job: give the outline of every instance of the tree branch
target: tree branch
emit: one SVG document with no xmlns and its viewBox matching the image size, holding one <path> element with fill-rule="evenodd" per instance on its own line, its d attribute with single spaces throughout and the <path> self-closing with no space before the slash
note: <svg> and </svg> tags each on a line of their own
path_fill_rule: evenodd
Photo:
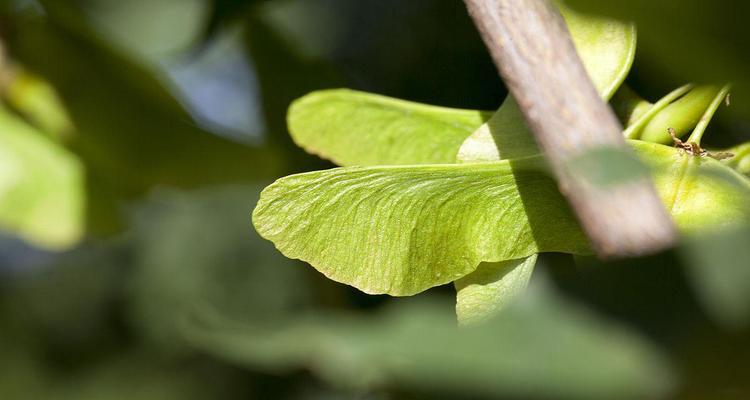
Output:
<svg viewBox="0 0 750 400">
<path fill-rule="evenodd" d="M 660 250 L 673 244 L 677 236 L 672 222 L 649 179 L 644 178 L 607 188 L 597 187 L 571 171 L 568 163 L 588 150 L 606 147 L 630 151 L 622 135 L 622 128 L 611 109 L 602 101 L 577 54 L 563 19 L 554 7 L 547 0 L 465 0 L 466 5 L 508 88 L 517 101 L 534 136 L 553 167 L 562 193 L 566 196 L 598 254 L 603 257 L 638 255 Z M 608 168 L 602 162 L 600 168 Z"/>
</svg>

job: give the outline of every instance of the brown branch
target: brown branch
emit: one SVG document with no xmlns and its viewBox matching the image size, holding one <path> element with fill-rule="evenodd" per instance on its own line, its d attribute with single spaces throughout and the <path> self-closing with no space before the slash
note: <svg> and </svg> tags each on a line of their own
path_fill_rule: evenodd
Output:
<svg viewBox="0 0 750 400">
<path fill-rule="evenodd" d="M 611 109 L 602 101 L 577 54 L 563 19 L 554 7 L 546 0 L 465 0 L 466 5 L 508 88 L 517 101 L 531 130 L 554 170 L 562 193 L 566 196 L 598 254 L 605 257 L 643 254 L 660 250 L 672 245 L 676 239 L 675 229 L 650 180 L 645 178 L 608 188 L 597 187 L 569 171 L 568 162 L 588 150 L 605 147 L 614 147 L 630 151 L 622 135 L 622 128 Z"/>
</svg>

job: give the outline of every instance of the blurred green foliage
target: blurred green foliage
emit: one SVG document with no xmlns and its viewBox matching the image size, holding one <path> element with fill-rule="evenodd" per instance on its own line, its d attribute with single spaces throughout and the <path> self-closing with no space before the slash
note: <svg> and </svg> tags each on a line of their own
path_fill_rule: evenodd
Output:
<svg viewBox="0 0 750 400">
<path fill-rule="evenodd" d="M 2 139 L 16 133 L 65 155 L 81 168 L 81 243 L 65 252 L 40 249 L 17 228 L 0 236 L 0 399 L 184 399 L 227 398 L 321 399 L 508 398 L 747 398 L 750 390 L 746 360 L 750 353 L 746 229 L 690 238 L 678 250 L 650 258 L 606 263 L 551 254 L 542 255 L 528 296 L 495 319 L 469 330 L 456 330 L 452 305 L 446 301 L 453 288 L 436 288 L 413 300 L 366 296 L 328 280 L 303 263 L 285 258 L 253 231 L 249 219 L 260 189 L 283 174 L 330 166 L 293 146 L 284 120 L 289 103 L 312 90 L 344 86 L 442 106 L 482 109 L 496 109 L 505 95 L 501 82 L 460 1 L 420 0 L 312 0 L 70 1 L 0 0 L 0 36 L 4 50 L 0 71 L 3 119 L 25 128 L 0 131 L 0 190 L 12 148 Z M 655 99 L 681 79 L 737 82 L 733 105 L 718 128 L 732 142 L 748 140 L 744 43 L 750 38 L 742 29 L 743 1 L 665 3 L 567 1 L 573 5 L 638 21 L 644 50 L 629 85 Z M 226 101 L 223 91 L 206 93 L 174 83 L 173 67 L 195 67 L 197 76 L 213 83 L 223 77 L 196 62 L 218 36 L 237 31 L 239 55 L 250 68 L 233 70 L 255 85 L 247 103 L 231 104 L 249 111 L 260 110 L 251 141 L 241 141 L 201 121 L 202 107 Z M 59 199 L 44 183 L 63 171 L 44 150 L 28 150 L 23 175 L 9 176 L 34 190 L 20 204 Z M 64 226 L 51 216 L 40 223 L 42 234 Z M 0 215 L 19 216 L 2 197 Z"/>
<path fill-rule="evenodd" d="M 7 108 L 0 106 L 0 187 L 0 225 L 37 245 L 55 248 L 64 248 L 73 245 L 80 240 L 83 234 L 84 184 L 84 171 L 76 156 L 60 146 L 51 138 L 43 134 L 12 113 Z"/>
</svg>

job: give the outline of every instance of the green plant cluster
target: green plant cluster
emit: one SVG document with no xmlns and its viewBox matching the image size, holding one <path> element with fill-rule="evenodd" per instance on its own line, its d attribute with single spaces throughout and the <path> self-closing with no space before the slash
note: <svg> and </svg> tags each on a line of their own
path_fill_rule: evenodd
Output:
<svg viewBox="0 0 750 400">
<path fill-rule="evenodd" d="M 536 254 L 550 252 L 590 255 L 589 245 L 557 187 L 511 96 L 495 113 L 439 108 L 344 89 L 314 92 L 293 103 L 288 114 L 289 129 L 296 143 L 310 152 L 338 163 L 343 168 L 286 176 L 265 189 L 253 214 L 253 223 L 262 237 L 271 240 L 284 255 L 308 262 L 326 276 L 372 294 L 411 295 L 442 284 L 457 282 L 459 318 L 466 321 L 486 318 L 507 304 L 528 283 Z M 607 186 L 650 173 L 661 198 L 683 235 L 738 226 L 748 218 L 750 181 L 735 169 L 744 164 L 742 148 L 730 150 L 735 156 L 701 149 L 700 142 L 709 120 L 728 95 L 729 87 L 686 85 L 652 104 L 622 85 L 635 56 L 636 37 L 634 26 L 610 20 L 586 16 L 562 9 L 574 42 L 591 78 L 605 100 L 611 99 L 625 126 L 625 133 L 638 159 L 611 149 L 596 149 L 573 160 L 568 167 L 594 184 Z"/>
<path fill-rule="evenodd" d="M 10 0 L 0 2 L 0 37 L 5 51 L 0 76 L 0 399 L 388 399 L 534 398 L 549 399 L 690 398 L 747 397 L 746 365 L 750 316 L 750 235 L 742 220 L 744 178 L 730 170 L 748 173 L 748 145 L 715 151 L 748 138 L 734 126 L 714 134 L 731 112 L 747 113 L 744 47 L 699 40 L 743 36 L 744 24 L 713 23 L 717 9 L 746 7 L 742 1 L 667 0 L 662 10 L 646 0 L 600 1 L 570 0 L 565 3 L 638 20 L 640 63 L 630 72 L 636 41 L 632 26 L 564 11 L 578 48 L 600 93 L 618 112 L 638 158 L 606 148 L 585 155 L 569 166 L 603 186 L 651 173 L 686 236 L 676 250 L 648 258 L 604 263 L 582 255 L 591 252 L 510 97 L 497 113 L 430 106 L 349 90 L 323 90 L 294 101 L 287 124 L 283 118 L 291 101 L 321 88 L 352 87 L 428 103 L 490 109 L 500 103 L 505 92 L 461 1 L 345 0 Z M 206 124 L 184 93 L 164 74 L 176 64 L 216 77 L 214 66 L 238 61 L 256 81 L 247 88 L 226 69 L 217 74 L 235 90 L 245 91 L 255 104 L 231 103 L 225 87 L 214 101 L 257 118 L 250 138 Z M 694 120 L 716 107 L 721 110 L 703 142 L 717 141 L 702 158 L 672 147 L 668 126 L 687 144 Z M 285 257 L 248 225 L 248 212 L 258 204 L 259 229 L 287 253 L 296 252 L 326 274 L 374 293 L 412 294 L 449 281 L 419 296 L 372 296 L 324 277 L 304 263 Z M 634 90 L 652 100 L 682 81 L 719 82 L 733 81 L 732 107 L 722 106 L 720 87 L 685 86 L 652 104 L 635 95 Z M 649 60 L 660 60 L 674 48 L 691 57 L 658 67 L 677 82 L 643 69 Z M 258 202 L 260 191 L 279 176 L 331 167 L 328 162 L 306 154 L 291 141 L 345 167 L 287 177 L 272 185 Z M 661 135 L 661 145 L 644 140 L 646 130 Z M 698 67 L 712 75 L 679 75 Z M 605 158 L 608 169 L 591 169 Z M 686 45 L 700 47 L 701 52 L 685 52 Z"/>
</svg>

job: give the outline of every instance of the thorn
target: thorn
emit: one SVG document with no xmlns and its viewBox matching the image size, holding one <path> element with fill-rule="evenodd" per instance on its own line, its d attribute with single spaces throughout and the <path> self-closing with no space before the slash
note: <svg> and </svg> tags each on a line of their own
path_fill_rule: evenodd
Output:
<svg viewBox="0 0 750 400">
<path fill-rule="evenodd" d="M 731 104 L 731 93 L 727 93 L 727 94 L 725 98 L 725 102 L 726 106 L 730 106 Z"/>
</svg>

